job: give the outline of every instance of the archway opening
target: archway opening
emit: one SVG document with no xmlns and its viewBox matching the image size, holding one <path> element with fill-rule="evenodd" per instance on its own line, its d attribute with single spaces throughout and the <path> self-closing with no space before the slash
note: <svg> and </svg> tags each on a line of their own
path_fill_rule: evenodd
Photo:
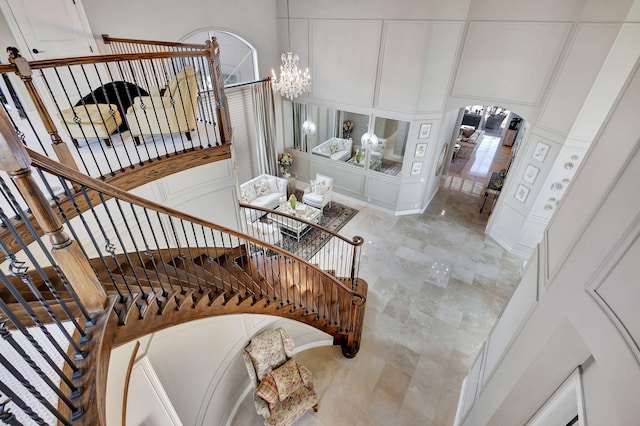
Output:
<svg viewBox="0 0 640 426">
<path fill-rule="evenodd" d="M 449 163 L 444 172 L 441 187 L 464 192 L 478 197 L 477 214 L 489 216 L 498 199 L 526 131 L 525 120 L 518 114 L 504 107 L 493 105 L 469 105 L 458 110 L 458 118 L 451 135 Z"/>
<path fill-rule="evenodd" d="M 231 86 L 254 81 L 258 79 L 258 71 L 257 52 L 254 46 L 238 35 L 229 32 L 216 29 L 200 29 L 188 35 L 179 41 L 190 43 L 201 43 L 215 36 L 220 46 L 220 60 L 223 79 L 225 87 Z"/>
</svg>

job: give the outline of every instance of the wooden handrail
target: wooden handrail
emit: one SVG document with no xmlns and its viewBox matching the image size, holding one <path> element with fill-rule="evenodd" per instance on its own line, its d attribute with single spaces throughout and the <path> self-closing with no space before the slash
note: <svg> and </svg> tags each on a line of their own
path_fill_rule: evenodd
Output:
<svg viewBox="0 0 640 426">
<path fill-rule="evenodd" d="M 107 34 L 102 34 L 103 43 L 107 44 L 119 42 L 119 43 L 142 44 L 161 46 L 174 47 L 184 47 L 189 48 L 204 49 L 205 45 L 203 44 L 190 43 L 172 42 L 151 40 L 137 39 L 121 38 L 111 37 Z"/>
<path fill-rule="evenodd" d="M 100 192 L 109 197 L 117 198 L 123 201 L 143 207 L 215 230 L 249 242 L 258 246 L 265 247 L 281 256 L 291 258 L 311 268 L 318 270 L 321 274 L 347 293 L 366 300 L 364 295 L 349 288 L 335 277 L 327 272 L 320 269 L 301 258 L 274 245 L 236 231 L 184 213 L 135 195 L 98 180 L 88 177 L 84 174 L 59 163 L 33 150 L 26 148 L 32 160 L 32 164 L 51 174 L 62 177 L 92 190 Z"/>
<path fill-rule="evenodd" d="M 56 58 L 33 61 L 29 62 L 31 69 L 44 69 L 53 67 L 66 66 L 83 65 L 99 63 L 138 60 L 143 60 L 175 58 L 208 57 L 209 53 L 205 50 L 192 50 L 194 51 L 174 52 L 152 52 L 136 53 L 87 56 L 70 57 L 66 58 Z M 17 68 L 12 65 L 0 65 L 0 72 L 15 72 Z"/>
</svg>

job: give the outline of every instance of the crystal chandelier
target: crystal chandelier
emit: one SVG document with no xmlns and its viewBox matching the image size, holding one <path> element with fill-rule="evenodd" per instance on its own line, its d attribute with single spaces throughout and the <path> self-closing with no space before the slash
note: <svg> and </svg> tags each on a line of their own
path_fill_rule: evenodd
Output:
<svg viewBox="0 0 640 426">
<path fill-rule="evenodd" d="M 282 64 L 280 67 L 280 75 L 278 78 L 275 72 L 272 68 L 272 84 L 274 91 L 291 100 L 311 90 L 311 77 L 308 68 L 303 72 L 298 68 L 299 56 L 291 52 L 290 31 L 289 0 L 287 0 L 287 13 L 288 39 L 289 51 L 281 55 Z"/>
</svg>

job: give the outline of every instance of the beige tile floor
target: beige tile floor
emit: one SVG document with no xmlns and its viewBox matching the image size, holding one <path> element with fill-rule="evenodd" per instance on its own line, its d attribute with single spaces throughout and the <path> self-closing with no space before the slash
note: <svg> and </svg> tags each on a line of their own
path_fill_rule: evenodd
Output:
<svg viewBox="0 0 640 426">
<path fill-rule="evenodd" d="M 453 190 L 449 180 L 449 186 L 446 179 L 425 214 L 396 217 L 366 207 L 340 231 L 346 236 L 360 235 L 365 238 L 360 274 L 369 283 L 369 288 L 361 350 L 354 360 L 343 358 L 339 347 L 321 347 L 299 353 L 296 358 L 313 372 L 315 385 L 320 398 L 318 413 L 306 413 L 296 425 L 451 425 L 454 419 L 461 383 L 519 275 L 521 258 L 509 254 L 484 234 L 488 213 L 478 214 L 481 198 L 477 191 Z M 252 395 L 247 395 L 238 410 L 232 425 L 259 425 L 262 421 L 253 408 Z"/>
</svg>

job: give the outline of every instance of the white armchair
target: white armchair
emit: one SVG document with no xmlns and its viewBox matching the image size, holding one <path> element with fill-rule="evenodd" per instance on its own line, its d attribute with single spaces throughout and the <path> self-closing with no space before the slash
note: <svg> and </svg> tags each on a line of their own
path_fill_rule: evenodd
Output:
<svg viewBox="0 0 640 426">
<path fill-rule="evenodd" d="M 156 90 L 151 90 L 152 96 L 135 97 L 133 106 L 128 108 L 126 116 L 127 122 L 136 143 L 140 144 L 140 136 L 167 134 L 184 132 L 187 139 L 191 140 L 190 131 L 196 127 L 196 112 L 198 91 L 196 70 L 191 66 L 185 66 L 170 82 L 167 88 L 162 95 Z"/>
<path fill-rule="evenodd" d="M 387 139 L 384 139 L 380 138 L 377 145 L 370 153 L 371 160 L 372 159 L 382 160 L 384 156 L 384 150 L 386 149 L 386 145 Z"/>
<path fill-rule="evenodd" d="M 314 182 L 311 186 L 304 190 L 303 199 L 303 203 L 304 203 L 323 210 L 324 206 L 331 203 L 333 184 L 333 178 L 320 174 L 316 174 L 316 178 Z"/>
</svg>

